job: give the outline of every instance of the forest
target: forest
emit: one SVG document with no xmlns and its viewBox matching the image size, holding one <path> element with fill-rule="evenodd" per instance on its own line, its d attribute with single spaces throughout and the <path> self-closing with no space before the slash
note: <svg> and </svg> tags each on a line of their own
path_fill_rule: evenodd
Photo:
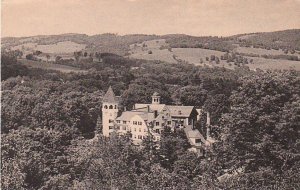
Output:
<svg viewBox="0 0 300 190">
<path fill-rule="evenodd" d="M 300 73 L 294 70 L 278 71 L 252 71 L 243 66 L 234 70 L 218 67 L 214 68 L 197 66 L 190 64 L 171 64 L 158 61 L 135 60 L 112 54 L 102 54 L 102 62 L 90 62 L 79 66 L 88 70 L 86 73 L 62 73 L 58 71 L 30 68 L 20 64 L 13 53 L 3 52 L 1 56 L 1 90 L 2 94 L 1 99 L 2 108 L 1 113 L 1 161 L 2 174 L 1 183 L 2 189 L 157 189 L 284 189 L 300 189 L 300 155 Z M 156 144 L 148 139 L 143 140 L 143 146 L 134 146 L 128 137 L 114 135 L 109 138 L 101 136 L 101 111 L 102 97 L 110 85 L 116 94 L 122 96 L 122 106 L 131 109 L 134 103 L 150 103 L 149 97 L 156 91 L 161 94 L 163 103 L 174 104 L 192 105 L 209 112 L 211 116 L 211 131 L 216 143 L 201 156 L 189 151 L 190 145 L 182 130 L 172 131 L 165 127 L 160 143 Z M 205 127 L 205 121 L 202 119 L 197 122 L 197 127 L 201 132 Z"/>
</svg>

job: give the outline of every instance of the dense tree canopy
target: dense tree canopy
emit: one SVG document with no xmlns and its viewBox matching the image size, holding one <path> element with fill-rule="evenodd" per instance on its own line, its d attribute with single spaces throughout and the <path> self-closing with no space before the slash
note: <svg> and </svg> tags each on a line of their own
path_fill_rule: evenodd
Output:
<svg viewBox="0 0 300 190">
<path fill-rule="evenodd" d="M 300 183 L 298 177 L 300 165 L 299 159 L 300 88 L 299 73 L 295 71 L 283 72 L 253 72 L 245 68 L 235 69 L 198 67 L 188 64 L 168 64 L 160 62 L 133 60 L 110 54 L 101 54 L 103 62 L 89 62 L 85 67 L 89 70 L 85 73 L 61 73 L 57 71 L 29 68 L 18 64 L 14 54 L 10 54 L 2 59 L 2 68 L 1 125 L 2 189 L 9 189 L 268 189 L 297 189 Z M 150 103 L 152 94 L 156 91 L 161 95 L 163 103 L 193 105 L 210 113 L 212 126 L 211 130 L 218 141 L 200 157 L 189 150 L 190 146 L 183 131 L 173 131 L 166 128 L 162 135 L 160 143 L 156 144 L 149 139 L 145 139 L 141 147 L 134 146 L 127 136 L 119 137 L 117 135 L 107 138 L 95 134 L 101 132 L 101 106 L 102 96 L 111 85 L 117 95 L 122 95 L 123 105 L 130 109 L 134 103 Z M 202 118 L 197 126 L 205 136 L 206 121 Z"/>
</svg>

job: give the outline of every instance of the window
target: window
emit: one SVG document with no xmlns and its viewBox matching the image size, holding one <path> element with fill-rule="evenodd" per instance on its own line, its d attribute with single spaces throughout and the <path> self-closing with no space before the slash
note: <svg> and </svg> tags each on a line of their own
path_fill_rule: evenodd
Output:
<svg viewBox="0 0 300 190">
<path fill-rule="evenodd" d="M 201 139 L 195 139 L 195 143 L 201 143 Z"/>
<path fill-rule="evenodd" d="M 142 125 L 142 122 L 138 122 L 138 125 Z"/>
<path fill-rule="evenodd" d="M 134 135 L 135 140 L 136 139 L 136 135 Z"/>
<path fill-rule="evenodd" d="M 139 128 L 139 132 L 141 132 L 141 128 Z"/>
<path fill-rule="evenodd" d="M 126 126 L 123 126 L 122 129 L 125 130 L 126 130 Z"/>
<path fill-rule="evenodd" d="M 109 119 L 109 123 L 113 123 L 113 120 Z"/>
<path fill-rule="evenodd" d="M 142 139 L 142 135 L 138 135 L 138 139 Z"/>
<path fill-rule="evenodd" d="M 106 109 L 108 109 L 108 106 L 106 105 L 103 107 Z"/>
<path fill-rule="evenodd" d="M 159 141 L 160 139 L 160 137 L 156 137 L 156 140 Z"/>
<path fill-rule="evenodd" d="M 134 128 L 135 133 L 136 132 L 136 128 Z"/>
<path fill-rule="evenodd" d="M 157 129 L 154 131 L 159 134 L 161 132 L 159 131 L 161 130 Z"/>
<path fill-rule="evenodd" d="M 113 106 L 111 105 L 110 104 L 109 109 L 113 109 Z"/>
<path fill-rule="evenodd" d="M 167 125 L 171 125 L 171 121 L 166 122 L 169 124 Z"/>
<path fill-rule="evenodd" d="M 137 125 L 137 121 L 133 121 L 133 125 Z"/>
<path fill-rule="evenodd" d="M 123 124 L 126 124 L 126 121 L 123 121 Z"/>
<path fill-rule="evenodd" d="M 144 128 L 144 132 L 147 132 L 147 128 Z"/>
<path fill-rule="evenodd" d="M 159 122 L 156 122 L 156 126 L 159 126 Z"/>
<path fill-rule="evenodd" d="M 120 120 L 117 120 L 117 123 L 120 123 Z"/>
<path fill-rule="evenodd" d="M 109 126 L 109 129 L 113 129 L 114 127 L 113 126 Z"/>
<path fill-rule="evenodd" d="M 117 109 L 117 105 L 115 105 L 115 109 Z"/>
<path fill-rule="evenodd" d="M 179 110 L 178 113 L 180 116 L 182 114 L 181 110 Z"/>
</svg>

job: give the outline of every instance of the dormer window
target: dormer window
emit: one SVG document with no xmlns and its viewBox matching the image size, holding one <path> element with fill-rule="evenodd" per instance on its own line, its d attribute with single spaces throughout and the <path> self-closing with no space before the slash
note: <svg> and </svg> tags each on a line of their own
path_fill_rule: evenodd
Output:
<svg viewBox="0 0 300 190">
<path fill-rule="evenodd" d="M 182 114 L 181 110 L 179 110 L 178 113 L 180 116 Z"/>
</svg>

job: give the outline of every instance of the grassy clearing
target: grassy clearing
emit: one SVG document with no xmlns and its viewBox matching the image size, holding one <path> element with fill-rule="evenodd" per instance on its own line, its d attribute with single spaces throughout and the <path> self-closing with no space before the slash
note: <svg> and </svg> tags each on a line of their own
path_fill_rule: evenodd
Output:
<svg viewBox="0 0 300 190">
<path fill-rule="evenodd" d="M 175 63 L 179 60 L 185 61 L 189 63 L 201 66 L 218 67 L 224 67 L 229 69 L 233 69 L 235 67 L 234 62 L 230 64 L 221 59 L 219 64 L 212 62 L 206 61 L 206 57 L 210 57 L 212 55 L 218 56 L 220 58 L 224 53 L 224 52 L 206 49 L 194 48 L 174 48 L 170 51 L 166 49 L 159 50 L 161 46 L 167 46 L 164 40 L 152 40 L 150 41 L 146 41 L 143 43 L 135 45 L 131 45 L 131 54 L 129 57 L 133 58 L 149 60 L 159 60 L 171 63 Z M 259 57 L 249 57 L 245 56 L 248 60 L 253 59 L 255 64 L 248 64 L 249 68 L 253 70 L 257 68 L 265 70 L 269 69 L 273 70 L 278 69 L 290 69 L 292 68 L 300 71 L 300 62 L 298 61 L 283 60 L 275 59 L 267 59 Z M 251 53 L 262 55 L 264 54 L 273 55 L 280 55 L 284 53 L 280 50 L 269 50 L 256 48 L 238 47 L 238 52 Z M 145 47 L 141 44 L 146 44 L 146 47 Z M 152 53 L 149 54 L 150 49 Z M 174 58 L 175 55 L 176 61 Z"/>
<path fill-rule="evenodd" d="M 79 51 L 85 49 L 86 45 L 84 44 L 79 44 L 74 42 L 68 41 L 62 41 L 64 42 L 59 42 L 55 44 L 45 45 L 39 45 L 36 43 L 27 43 L 13 47 L 12 50 L 17 50 L 17 49 L 21 50 L 25 50 L 33 52 L 38 50 L 44 53 L 55 54 L 72 54 L 76 51 Z"/>
<path fill-rule="evenodd" d="M 28 67 L 37 68 L 45 69 L 56 70 L 65 73 L 69 73 L 73 72 L 78 73 L 83 73 L 87 72 L 86 70 L 82 70 L 78 68 L 65 65 L 56 64 L 52 63 L 42 62 L 28 60 L 24 59 L 17 60 Z"/>
<path fill-rule="evenodd" d="M 254 70 L 258 68 L 264 70 L 269 70 L 267 69 L 274 70 L 283 70 L 294 69 L 298 71 L 300 71 L 300 61 L 281 60 L 279 59 L 269 59 L 254 57 L 249 58 L 249 59 L 253 59 L 254 64 L 248 64 L 249 68 L 252 70 Z"/>
<path fill-rule="evenodd" d="M 256 54 L 261 56 L 262 55 L 298 55 L 296 54 L 291 54 L 290 52 L 287 54 L 286 54 L 281 50 L 277 50 L 271 49 L 269 50 L 260 48 L 244 47 L 237 47 L 234 51 L 236 52 L 250 54 Z"/>
</svg>

